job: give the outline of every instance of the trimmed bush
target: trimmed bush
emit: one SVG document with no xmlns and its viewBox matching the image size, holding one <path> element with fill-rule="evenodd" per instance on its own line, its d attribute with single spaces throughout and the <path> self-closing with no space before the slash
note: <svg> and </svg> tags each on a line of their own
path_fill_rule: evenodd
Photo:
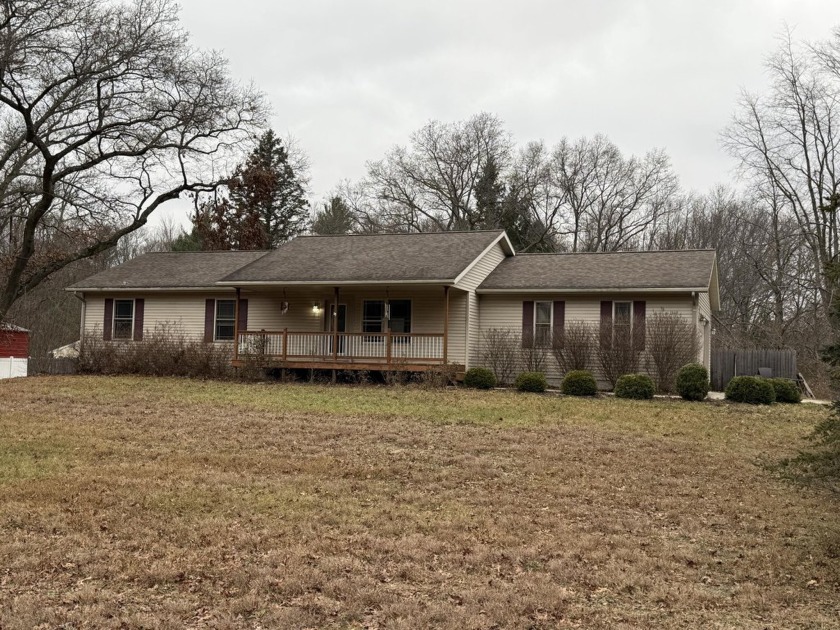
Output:
<svg viewBox="0 0 840 630">
<path fill-rule="evenodd" d="M 775 400 L 775 390 L 769 379 L 764 379 L 751 376 L 738 376 L 731 379 L 726 388 L 726 399 L 738 402 L 752 404 L 772 404 Z"/>
<path fill-rule="evenodd" d="M 795 382 L 782 378 L 769 379 L 775 393 L 776 402 L 781 403 L 801 403 L 801 393 Z"/>
<path fill-rule="evenodd" d="M 523 372 L 515 379 L 515 386 L 517 390 L 524 392 L 542 393 L 546 390 L 548 386 L 545 375 L 541 372 Z"/>
<path fill-rule="evenodd" d="M 708 371 L 704 365 L 697 363 L 689 363 L 680 368 L 676 380 L 676 390 L 683 399 L 697 401 L 705 399 L 710 388 Z"/>
<path fill-rule="evenodd" d="M 561 390 L 563 394 L 574 396 L 595 396 L 597 393 L 597 384 L 595 379 L 591 372 L 583 370 L 575 370 L 567 373 L 564 378 L 561 384 Z"/>
<path fill-rule="evenodd" d="M 642 374 L 628 374 L 620 377 L 617 381 L 614 390 L 615 396 L 619 398 L 642 400 L 648 400 L 653 398 L 655 391 L 655 387 L 652 380 L 649 376 Z"/>
<path fill-rule="evenodd" d="M 496 384 L 496 378 L 493 372 L 486 368 L 476 367 L 467 371 L 464 377 L 464 385 L 471 388 L 482 389 L 492 389 Z"/>
</svg>

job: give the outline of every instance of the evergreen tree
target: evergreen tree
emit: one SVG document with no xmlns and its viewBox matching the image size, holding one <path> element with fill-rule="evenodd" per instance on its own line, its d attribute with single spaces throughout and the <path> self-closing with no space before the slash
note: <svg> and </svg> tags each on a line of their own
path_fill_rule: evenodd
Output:
<svg viewBox="0 0 840 630">
<path fill-rule="evenodd" d="M 502 227 L 499 223 L 501 215 L 502 202 L 505 195 L 505 185 L 499 181 L 499 173 L 496 161 L 491 154 L 484 164 L 481 175 L 475 185 L 474 191 L 477 213 L 482 224 L 488 227 Z"/>
<path fill-rule="evenodd" d="M 189 232 L 183 231 L 172 243 L 170 250 L 175 252 L 200 251 L 203 249 L 201 239 L 195 226 Z"/>
<path fill-rule="evenodd" d="M 253 215 L 258 217 L 265 235 L 265 246 L 276 247 L 306 231 L 309 219 L 309 204 L 305 197 L 304 188 L 289 162 L 287 150 L 272 130 L 268 130 L 259 139 L 258 143 L 244 164 L 238 167 L 228 184 L 231 205 L 236 208 L 242 218 Z"/>
<path fill-rule="evenodd" d="M 323 208 L 317 212 L 312 227 L 312 233 L 324 235 L 330 234 L 346 234 L 351 232 L 356 222 L 355 216 L 350 208 L 344 200 L 336 194 L 323 204 Z"/>
<path fill-rule="evenodd" d="M 253 250 L 266 249 L 268 245 L 267 236 L 259 214 L 253 209 L 233 204 L 229 199 L 223 197 L 206 201 L 199 206 L 193 219 L 194 226 L 192 242 L 185 242 L 184 246 L 191 246 L 196 240 L 202 250 L 208 251 L 217 250 Z"/>
</svg>

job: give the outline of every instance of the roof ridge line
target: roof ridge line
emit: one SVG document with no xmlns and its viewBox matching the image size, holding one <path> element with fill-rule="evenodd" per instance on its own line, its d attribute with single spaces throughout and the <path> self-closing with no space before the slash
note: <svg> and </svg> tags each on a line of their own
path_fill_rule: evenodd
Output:
<svg viewBox="0 0 840 630">
<path fill-rule="evenodd" d="M 305 234 L 299 236 L 292 240 L 303 238 L 325 238 L 348 237 L 362 237 L 385 236 L 410 236 L 433 235 L 458 234 L 489 233 L 498 234 L 505 231 L 500 228 L 498 229 L 466 230 L 453 230 L 430 232 L 377 232 L 361 233 L 339 234 Z"/>
<path fill-rule="evenodd" d="M 673 249 L 651 250 L 623 250 L 600 252 L 518 252 L 516 256 L 554 256 L 597 255 L 622 254 L 642 254 L 665 253 L 713 252 L 716 252 L 715 248 L 691 248 L 689 249 Z"/>
</svg>

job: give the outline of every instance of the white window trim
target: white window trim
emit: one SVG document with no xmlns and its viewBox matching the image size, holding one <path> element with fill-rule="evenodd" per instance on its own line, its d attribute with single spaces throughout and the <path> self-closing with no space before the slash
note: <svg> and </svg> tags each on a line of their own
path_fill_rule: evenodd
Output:
<svg viewBox="0 0 840 630">
<path fill-rule="evenodd" d="M 543 300 L 535 300 L 534 303 L 533 324 L 534 338 L 534 342 L 536 345 L 537 337 L 537 322 L 538 304 L 549 304 L 549 322 L 548 345 L 550 345 L 553 341 L 554 319 L 554 305 L 553 301 Z"/>
<path fill-rule="evenodd" d="M 134 298 L 115 298 L 113 304 L 111 336 L 112 341 L 134 341 L 134 333 L 136 314 L 136 302 Z M 117 308 L 117 302 L 132 302 L 131 323 L 131 331 L 129 336 L 125 338 L 119 338 L 116 336 Z"/>
<path fill-rule="evenodd" d="M 612 301 L 613 306 L 612 317 L 612 324 L 613 342 L 615 338 L 615 330 L 617 318 L 616 313 L 616 304 L 629 304 L 629 310 L 630 334 L 632 336 L 634 328 L 634 302 L 627 300 Z"/>
<path fill-rule="evenodd" d="M 369 332 L 365 331 L 365 325 L 366 321 L 365 316 L 365 304 L 371 302 L 383 302 L 383 316 L 380 320 L 380 323 L 384 322 L 385 318 L 384 316 L 385 312 L 384 305 L 386 301 L 383 299 L 366 299 L 364 298 L 361 300 L 359 321 L 360 325 L 360 332 L 369 335 L 384 335 L 386 332 L 383 325 L 381 332 Z M 368 343 L 378 343 L 378 342 L 363 338 Z"/>
<path fill-rule="evenodd" d="M 633 301 L 625 300 L 612 301 L 613 306 L 613 310 L 612 315 L 614 324 L 617 318 L 616 311 L 617 311 L 616 304 L 629 304 L 629 318 L 632 331 L 634 320 L 634 312 Z"/>
<path fill-rule="evenodd" d="M 217 339 L 218 329 L 218 318 L 219 302 L 223 302 L 226 301 L 234 303 L 234 312 L 233 323 L 235 332 L 236 326 L 236 316 L 237 318 L 236 300 L 228 298 L 216 298 L 214 304 L 213 340 L 214 342 L 223 343 L 229 343 L 234 341 L 235 335 L 230 339 Z"/>
</svg>

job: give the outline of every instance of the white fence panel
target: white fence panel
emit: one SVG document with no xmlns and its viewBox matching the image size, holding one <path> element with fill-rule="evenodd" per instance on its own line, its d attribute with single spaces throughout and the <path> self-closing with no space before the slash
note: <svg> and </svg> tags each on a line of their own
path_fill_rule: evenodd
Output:
<svg viewBox="0 0 840 630">
<path fill-rule="evenodd" d="M 28 376 L 28 359 L 24 358 L 0 358 L 0 379 L 23 377 Z"/>
</svg>

